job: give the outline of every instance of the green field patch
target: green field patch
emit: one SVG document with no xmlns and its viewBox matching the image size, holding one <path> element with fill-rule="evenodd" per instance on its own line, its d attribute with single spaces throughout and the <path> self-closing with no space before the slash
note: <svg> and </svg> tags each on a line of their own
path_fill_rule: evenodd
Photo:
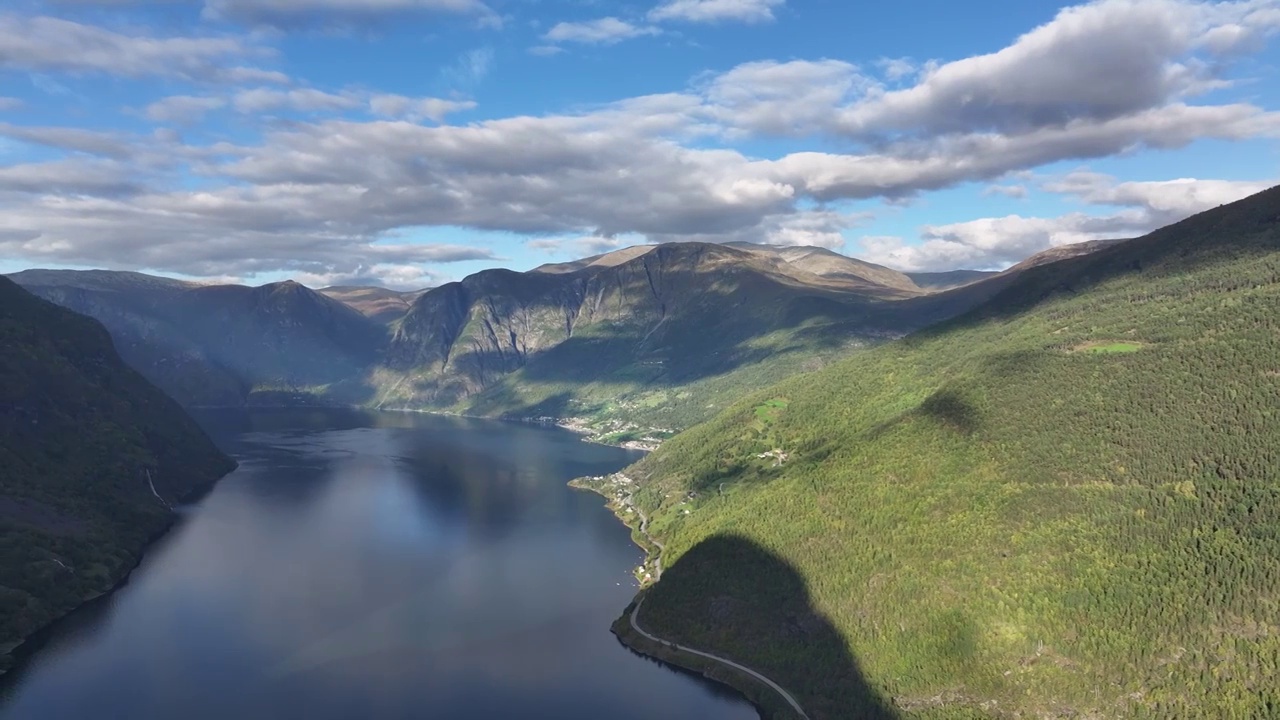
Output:
<svg viewBox="0 0 1280 720">
<path fill-rule="evenodd" d="M 784 398 L 773 398 L 755 407 L 754 411 L 757 419 L 765 423 L 770 423 L 776 420 L 787 407 L 790 401 Z"/>
<path fill-rule="evenodd" d="M 1129 353 L 1139 352 L 1144 346 L 1140 343 L 1125 341 L 1091 341 L 1072 348 L 1072 352 L 1081 352 L 1095 354 L 1106 354 Z"/>
</svg>

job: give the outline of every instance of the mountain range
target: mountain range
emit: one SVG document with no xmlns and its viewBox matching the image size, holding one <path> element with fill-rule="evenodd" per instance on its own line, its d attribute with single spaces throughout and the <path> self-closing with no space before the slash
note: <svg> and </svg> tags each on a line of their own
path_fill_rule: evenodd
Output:
<svg viewBox="0 0 1280 720">
<path fill-rule="evenodd" d="M 315 291 L 290 281 L 255 287 L 191 283 L 128 272 L 28 270 L 10 278 L 41 297 L 98 319 L 110 330 L 123 359 L 186 406 L 321 403 L 566 421 L 594 429 L 601 440 L 652 442 L 709 417 L 745 390 L 821 366 L 849 349 L 876 344 L 962 312 L 996 292 L 1018 271 L 905 274 L 816 247 L 782 248 L 748 244 L 677 243 L 633 248 L 523 272 L 494 269 L 424 291 L 400 292 L 377 288 L 330 287 Z"/>
</svg>

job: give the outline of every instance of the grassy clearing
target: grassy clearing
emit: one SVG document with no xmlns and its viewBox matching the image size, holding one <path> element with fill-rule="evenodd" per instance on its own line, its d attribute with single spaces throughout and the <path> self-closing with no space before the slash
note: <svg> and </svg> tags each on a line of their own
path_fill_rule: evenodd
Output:
<svg viewBox="0 0 1280 720">
<path fill-rule="evenodd" d="M 1080 345 L 1073 349 L 1074 352 L 1083 352 L 1097 354 L 1115 354 L 1132 353 L 1137 352 L 1143 349 L 1143 344 L 1129 341 L 1094 341 Z"/>
<path fill-rule="evenodd" d="M 776 420 L 787 407 L 790 401 L 782 398 L 773 398 L 755 407 L 755 413 L 757 420 L 763 423 L 771 423 Z"/>
</svg>

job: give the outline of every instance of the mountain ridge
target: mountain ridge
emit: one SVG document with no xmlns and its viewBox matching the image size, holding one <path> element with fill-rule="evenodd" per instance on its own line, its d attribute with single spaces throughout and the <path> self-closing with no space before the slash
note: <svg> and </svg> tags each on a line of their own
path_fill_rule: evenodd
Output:
<svg viewBox="0 0 1280 720">
<path fill-rule="evenodd" d="M 745 242 L 713 243 L 665 243 L 666 245 L 691 244 L 735 248 L 769 263 L 775 272 L 793 276 L 810 284 L 821 285 L 827 282 L 844 289 L 882 292 L 886 294 L 908 296 L 927 291 L 915 284 L 908 274 L 816 246 L 775 246 Z M 529 272 L 560 274 L 584 271 L 593 268 L 608 268 L 629 262 L 665 245 L 637 245 L 569 262 L 544 264 Z"/>
<path fill-rule="evenodd" d="M 25 271 L 13 277 L 44 297 L 100 319 L 109 327 L 124 358 L 185 405 L 240 405 L 248 403 L 343 404 L 521 418 L 550 418 L 596 429 L 596 437 L 610 442 L 640 440 L 650 447 L 665 434 L 689 426 L 728 404 L 736 392 L 823 365 L 849 349 L 872 345 L 957 314 L 997 291 L 1011 275 L 971 275 L 925 291 L 905 274 L 819 248 L 774 248 L 750 244 L 669 243 L 635 247 L 525 272 L 496 268 L 418 292 L 336 287 L 314 291 L 292 281 L 259 286 L 211 285 L 105 271 Z"/>
<path fill-rule="evenodd" d="M 373 320 L 388 325 L 402 317 L 416 299 L 431 288 L 426 288 L 410 291 L 398 291 L 376 286 L 329 286 L 315 290 L 321 294 L 344 303 Z"/>
<path fill-rule="evenodd" d="M 790 353 L 797 365 L 831 356 L 840 348 L 899 335 L 965 306 L 964 297 L 948 310 L 945 298 L 912 305 L 897 301 L 917 299 L 877 284 L 869 294 L 787 266 L 771 255 L 721 244 L 672 243 L 613 258 L 555 272 L 488 270 L 425 292 L 397 325 L 388 352 L 387 368 L 399 379 L 379 382 L 378 406 L 410 408 L 426 404 L 458 406 L 464 412 L 522 417 L 558 417 L 603 414 L 623 424 L 641 417 L 634 405 L 672 404 L 663 394 L 736 372 L 745 366 L 766 365 L 781 373 Z M 648 414 L 644 421 L 649 427 L 682 428 L 701 418 L 703 413 L 677 410 Z M 681 406 L 705 405 L 696 389 Z"/>
</svg>

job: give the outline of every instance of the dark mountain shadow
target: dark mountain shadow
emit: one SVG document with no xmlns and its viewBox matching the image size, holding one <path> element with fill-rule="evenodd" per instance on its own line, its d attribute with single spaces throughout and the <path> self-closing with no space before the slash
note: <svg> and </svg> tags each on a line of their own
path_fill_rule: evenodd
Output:
<svg viewBox="0 0 1280 720">
<path fill-rule="evenodd" d="M 197 408 L 189 411 L 193 418 L 218 442 L 230 446 L 234 445 L 238 451 L 243 441 L 241 436 L 251 433 L 314 433 L 347 430 L 369 426 L 385 417 L 367 410 L 351 407 L 272 406 L 263 408 L 255 408 L 251 413 L 240 407 L 217 407 Z"/>
<path fill-rule="evenodd" d="M 623 381 L 658 386 L 674 386 L 722 375 L 767 359 L 796 352 L 836 350 L 853 342 L 896 336 L 922 326 L 933 317 L 918 316 L 899 301 L 871 305 L 859 299 L 837 301 L 827 297 L 798 297 L 776 309 L 780 317 L 765 320 L 724 311 L 727 317 L 714 320 L 700 317 L 678 319 L 646 329 L 630 324 L 593 328 L 591 334 L 574 336 L 543 351 L 529 355 L 521 369 L 525 378 L 539 382 L 568 383 Z M 732 297 L 713 294 L 707 305 L 726 309 L 741 308 Z M 784 334 L 761 345 L 758 341 L 771 334 Z M 968 309 L 968 305 L 953 304 L 954 313 Z"/>
<path fill-rule="evenodd" d="M 702 541 L 678 559 L 646 593 L 638 617 L 642 629 L 676 644 L 723 656 L 762 673 L 791 693 L 812 720 L 888 719 L 900 717 L 896 709 L 866 679 L 841 632 L 814 606 L 804 578 L 789 562 L 750 539 L 737 535 L 719 534 Z M 783 699 L 765 686 L 747 693 L 767 717 L 795 717 Z M 642 638 L 632 644 L 646 652 L 652 649 L 658 655 L 671 650 L 646 646 Z M 729 669 L 712 670 L 710 676 L 724 681 Z M 637 635 L 625 636 L 629 644 Z"/>
<path fill-rule="evenodd" d="M 982 427 L 982 414 L 976 397 L 962 385 L 952 383 L 942 387 L 926 398 L 917 406 L 870 427 L 860 434 L 858 442 L 872 442 L 919 418 L 925 418 L 953 432 L 970 437 Z M 803 462 L 807 464 L 820 463 L 838 449 L 837 444 L 821 441 L 813 450 L 806 449 Z"/>
<path fill-rule="evenodd" d="M 915 406 L 893 417 L 868 428 L 859 437 L 858 442 L 870 442 L 911 422 L 923 418 L 960 435 L 969 436 L 980 430 L 983 423 L 983 399 L 961 383 L 950 383 L 939 389 Z M 775 446 L 767 436 L 745 441 L 714 466 L 696 471 L 687 481 L 689 489 L 698 494 L 722 494 L 726 486 L 739 486 L 751 483 L 767 483 L 781 476 L 785 469 L 780 465 L 762 464 L 760 453 L 767 453 Z M 819 466 L 842 447 L 840 443 L 820 434 L 792 448 L 796 457 L 787 462 L 787 469 L 797 473 L 796 467 Z"/>
</svg>

